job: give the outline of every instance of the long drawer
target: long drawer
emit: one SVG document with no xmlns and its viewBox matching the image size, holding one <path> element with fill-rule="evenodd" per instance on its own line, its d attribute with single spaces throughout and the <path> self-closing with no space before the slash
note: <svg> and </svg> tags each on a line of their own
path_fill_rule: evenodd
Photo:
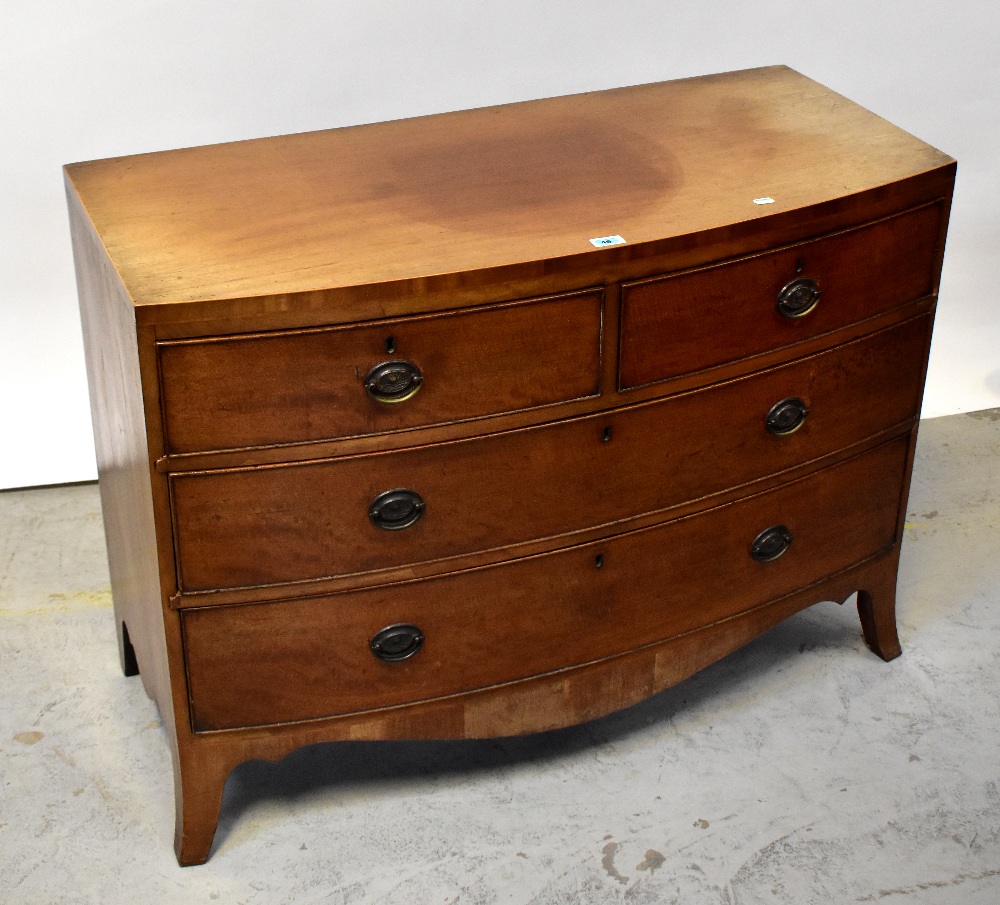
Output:
<svg viewBox="0 0 1000 905">
<path fill-rule="evenodd" d="M 774 251 L 709 267 L 622 284 L 619 389 L 637 387 L 740 360 L 800 342 L 865 319 L 934 292 L 942 209 L 937 203 L 854 229 Z"/>
<path fill-rule="evenodd" d="M 787 594 L 876 554 L 895 540 L 899 495 L 907 460 L 908 436 L 775 490 L 656 527 L 509 563 L 431 579 L 312 599 L 184 610 L 184 639 L 195 729 L 202 731 L 308 719 L 396 705 L 498 684 L 610 656 L 701 627 Z M 394 654 L 416 653 L 399 661 L 385 661 L 374 654 L 370 644 L 387 627 L 398 633 Z"/>
<path fill-rule="evenodd" d="M 172 475 L 171 484 L 180 588 L 185 592 L 270 585 L 372 571 L 502 547 L 628 519 L 743 484 L 856 443 L 917 415 L 930 316 L 920 316 L 890 329 L 764 373 L 660 401 L 529 429 L 417 449 L 300 464 Z M 420 497 L 396 497 L 396 525 L 378 527 L 372 504 L 402 490 Z M 785 433 L 769 431 L 767 415 L 786 403 L 785 419 L 806 413 L 799 429 Z M 407 498 L 417 520 L 405 528 Z"/>
<path fill-rule="evenodd" d="M 164 428 L 168 451 L 178 453 L 266 446 L 380 433 L 540 407 L 599 394 L 603 291 L 594 290 L 467 310 L 382 321 L 369 324 L 159 342 L 158 348 Z"/>
</svg>

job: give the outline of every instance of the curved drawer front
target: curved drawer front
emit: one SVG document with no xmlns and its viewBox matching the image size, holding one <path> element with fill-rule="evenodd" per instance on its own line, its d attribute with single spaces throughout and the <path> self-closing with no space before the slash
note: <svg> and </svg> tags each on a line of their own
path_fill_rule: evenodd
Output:
<svg viewBox="0 0 1000 905">
<path fill-rule="evenodd" d="M 365 435 L 533 408 L 599 394 L 602 292 L 591 291 L 457 312 L 384 321 L 365 325 L 160 342 L 158 348 L 167 448 L 175 453 L 254 447 Z M 405 389 L 393 396 L 390 380 Z"/>
<path fill-rule="evenodd" d="M 854 323 L 934 292 L 937 251 L 942 213 L 940 205 L 931 205 L 853 230 L 771 252 L 702 269 L 622 284 L 619 389 L 634 388 L 769 352 Z M 789 313 L 779 311 L 779 300 Z"/>
<path fill-rule="evenodd" d="M 307 719 L 396 705 L 486 687 L 613 655 L 699 628 L 792 592 L 874 555 L 894 542 L 900 491 L 908 453 L 908 436 L 778 489 L 657 527 L 502 565 L 427 580 L 326 597 L 243 606 L 190 609 L 182 614 L 195 727 L 202 731 Z M 776 558 L 760 562 L 750 551 L 757 538 L 779 525 L 791 540 Z M 389 636 L 393 660 L 378 646 Z"/>
<path fill-rule="evenodd" d="M 766 372 L 664 400 L 534 428 L 415 449 L 304 464 L 172 475 L 171 482 L 181 589 L 186 592 L 269 585 L 378 570 L 507 546 L 627 519 L 731 488 L 848 446 L 916 416 L 931 317 L 921 316 L 874 335 Z M 776 435 L 768 429 L 768 414 L 788 400 L 800 401 L 808 412 L 797 431 Z"/>
</svg>

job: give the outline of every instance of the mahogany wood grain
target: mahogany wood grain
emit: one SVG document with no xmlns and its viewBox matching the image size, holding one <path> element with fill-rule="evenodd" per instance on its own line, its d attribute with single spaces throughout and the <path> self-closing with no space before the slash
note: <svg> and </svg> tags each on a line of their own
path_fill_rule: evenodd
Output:
<svg viewBox="0 0 1000 905">
<path fill-rule="evenodd" d="M 887 570 L 858 591 L 857 605 L 865 641 L 871 650 L 884 660 L 889 661 L 900 656 L 902 651 L 897 632 L 895 612 L 896 592 L 898 569 Z"/>
<path fill-rule="evenodd" d="M 747 483 L 846 447 L 916 416 L 921 388 L 921 364 L 932 321 L 926 314 L 890 329 L 767 372 L 658 402 L 505 434 L 399 452 L 286 467 L 171 476 L 181 591 L 185 593 L 320 579 L 450 558 L 628 520 Z M 408 529 L 388 531 L 373 526 L 367 506 L 380 492 L 401 487 L 419 492 L 427 506 L 424 516 Z M 788 397 L 801 397 L 811 410 L 802 427 L 788 436 L 774 436 L 765 429 L 765 415 L 774 404 Z"/>
<path fill-rule="evenodd" d="M 906 437 L 789 486 L 665 525 L 505 565 L 410 584 L 316 599 L 184 611 L 184 629 L 195 729 L 202 731 L 299 720 L 395 705 L 510 681 L 606 657 L 695 629 L 776 598 L 870 557 L 894 543 L 900 484 L 909 445 Z M 410 660 L 388 663 L 375 658 L 367 644 L 379 630 L 398 623 L 418 625 L 427 641 Z M 773 562 L 759 563 L 749 555 L 750 544 L 760 531 L 778 524 L 787 526 L 794 538 L 788 550 Z"/>
<path fill-rule="evenodd" d="M 740 646 L 797 609 L 856 591 L 865 641 L 885 659 L 896 655 L 895 576 L 919 402 L 956 163 L 948 157 L 792 70 L 771 68 L 403 121 L 71 165 L 66 172 L 116 612 L 126 670 L 137 666 L 167 725 L 175 775 L 177 860 L 188 865 L 209 857 L 226 776 L 236 763 L 334 739 L 457 738 L 540 731 L 592 718 L 646 698 Z M 388 321 L 400 356 L 417 357 L 429 380 L 410 406 L 387 412 L 350 393 L 385 346 Z M 387 544 L 364 516 L 371 494 L 413 480 L 429 495 L 425 518 Z M 802 256 L 826 294 L 815 312 L 780 331 L 773 296 Z M 384 665 L 367 652 L 370 636 L 392 619 L 421 620 L 428 641 L 412 661 Z M 789 394 L 803 397 L 811 411 L 800 431 L 780 439 L 762 431 L 765 410 Z M 781 520 L 794 531 L 792 548 L 772 564 L 751 561 L 747 546 L 757 531 Z M 588 240 L 614 233 L 626 244 L 598 250 Z"/>
<path fill-rule="evenodd" d="M 602 291 L 520 303 L 348 327 L 160 343 L 159 348 L 164 417 L 169 451 L 182 452 L 271 445 L 381 433 L 417 426 L 458 421 L 545 406 L 596 395 L 600 392 Z M 417 365 L 424 380 L 418 392 L 405 402 L 381 403 L 364 391 L 364 378 L 377 364 L 402 359 Z"/>
<path fill-rule="evenodd" d="M 67 169 L 131 297 L 138 305 L 163 307 L 185 302 L 186 313 L 224 309 L 211 299 L 286 298 L 291 294 L 350 288 L 352 301 L 363 295 L 356 287 L 392 284 L 404 296 L 458 272 L 498 269 L 506 280 L 543 273 L 536 262 L 609 254 L 612 261 L 660 251 L 664 243 L 684 243 L 687 237 L 876 190 L 951 164 L 951 159 L 833 92 L 782 66 L 378 124 L 76 164 Z M 625 236 L 629 248 L 594 250 L 588 239 L 615 234 Z M 754 205 L 754 197 L 773 196 L 772 205 Z"/>
<path fill-rule="evenodd" d="M 755 373 L 759 373 L 864 337 L 904 322 L 920 314 L 935 314 L 936 297 L 927 297 L 841 329 L 757 356 L 749 361 L 738 361 L 627 391 L 627 396 L 617 391 L 617 288 L 613 285 L 609 288 L 603 327 L 604 371 L 601 396 L 560 403 L 558 409 L 530 409 L 478 419 L 474 426 L 467 421 L 451 422 L 392 432 L 287 445 L 230 450 L 166 454 L 156 460 L 156 470 L 164 475 L 197 471 L 212 471 L 271 464 L 288 464 L 399 450 L 464 439 L 472 432 L 484 436 L 533 426 L 548 420 L 563 420 L 598 412 L 611 412 L 625 404 L 629 406 L 677 395 Z"/>
<path fill-rule="evenodd" d="M 399 739 L 467 739 L 495 737 L 500 725 L 507 736 L 535 733 L 585 722 L 627 707 L 676 684 L 732 652 L 796 612 L 822 601 L 843 602 L 859 589 L 867 589 L 876 609 L 885 609 L 888 578 L 897 574 L 899 544 L 886 552 L 813 585 L 740 614 L 668 640 L 577 667 L 454 696 L 308 722 L 221 733 L 203 733 L 192 735 L 187 770 L 177 776 L 177 852 L 180 865 L 203 864 L 211 854 L 223 785 L 232 768 L 249 759 L 278 760 L 305 745 L 339 740 L 376 741 Z"/>
<path fill-rule="evenodd" d="M 140 671 L 146 692 L 157 701 L 166 724 L 171 726 L 173 714 L 171 672 L 166 648 L 151 483 L 150 453 L 147 447 L 142 384 L 136 350 L 138 340 L 133 308 L 101 248 L 100 243 L 71 185 L 66 185 L 79 298 L 106 541 L 122 668 L 128 676 Z"/>
<path fill-rule="evenodd" d="M 756 355 L 820 335 L 932 293 L 934 287 L 942 205 L 930 205 L 865 227 L 768 253 L 711 267 L 622 285 L 619 388 L 631 388 Z M 775 302 L 780 290 L 793 279 L 811 277 L 824 293 L 814 310 L 794 319 L 780 313 Z"/>
</svg>

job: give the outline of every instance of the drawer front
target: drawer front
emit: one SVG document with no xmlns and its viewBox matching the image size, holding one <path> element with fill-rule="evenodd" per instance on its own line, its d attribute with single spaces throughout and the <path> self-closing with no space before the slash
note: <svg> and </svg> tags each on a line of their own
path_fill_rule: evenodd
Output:
<svg viewBox="0 0 1000 905">
<path fill-rule="evenodd" d="M 384 321 L 366 325 L 163 342 L 158 344 L 165 435 L 169 452 L 177 453 L 255 447 L 373 434 L 539 407 L 599 394 L 602 292 L 591 291 L 472 310 Z M 370 393 L 365 387 L 368 377 L 375 383 Z M 405 389 L 393 398 L 393 387 Z"/>
<path fill-rule="evenodd" d="M 737 486 L 856 443 L 916 415 L 931 318 L 925 315 L 867 337 L 758 375 L 614 412 L 471 440 L 389 453 L 294 465 L 173 475 L 171 481 L 181 588 L 185 592 L 268 585 L 377 570 L 491 549 L 620 521 Z M 424 505 L 412 524 L 394 531 L 375 526 L 369 507 L 384 491 L 413 491 Z M 768 431 L 767 415 L 787 400 L 800 400 L 808 411 L 802 426 L 787 435 Z M 394 504 L 405 523 L 408 503 L 404 499 Z"/>
<path fill-rule="evenodd" d="M 781 488 L 657 527 L 511 563 L 427 580 L 305 600 L 187 610 L 182 616 L 195 728 L 202 731 L 307 719 L 396 705 L 498 684 L 606 657 L 701 627 L 792 592 L 868 557 L 893 544 L 909 439 L 905 437 Z M 412 624 L 424 640 L 413 656 L 391 663 L 375 657 L 369 645 L 384 628 Z M 792 540 L 777 558 L 760 562 L 750 552 L 759 535 L 781 525 Z"/>
<path fill-rule="evenodd" d="M 942 208 L 934 204 L 857 229 L 721 265 L 630 283 L 623 283 L 619 367 L 619 389 L 634 388 L 758 355 L 832 331 L 933 293 Z M 779 294 L 795 280 L 811 280 L 822 294 L 814 307 L 796 316 L 783 315 L 778 306 Z M 811 288 L 804 285 L 797 294 L 789 287 L 786 308 L 809 307 Z"/>
</svg>

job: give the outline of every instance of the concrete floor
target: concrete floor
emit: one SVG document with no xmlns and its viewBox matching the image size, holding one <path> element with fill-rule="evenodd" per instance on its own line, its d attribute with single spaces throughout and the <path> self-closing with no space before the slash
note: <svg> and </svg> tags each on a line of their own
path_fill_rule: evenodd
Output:
<svg viewBox="0 0 1000 905">
<path fill-rule="evenodd" d="M 246 763 L 229 777 L 214 854 L 206 866 L 179 869 L 172 854 L 172 780 L 163 728 L 139 681 L 119 673 L 96 485 L 0 493 L 0 903 L 401 903 L 685 903 L 951 903 L 995 905 L 1000 897 L 1000 410 L 930 420 L 922 425 L 900 578 L 899 625 L 904 657 L 886 665 L 865 649 L 854 607 L 824 603 L 794 617 L 743 650 L 647 703 L 588 725 L 533 737 L 476 743 L 328 744 L 303 750 L 276 765 Z"/>
</svg>

